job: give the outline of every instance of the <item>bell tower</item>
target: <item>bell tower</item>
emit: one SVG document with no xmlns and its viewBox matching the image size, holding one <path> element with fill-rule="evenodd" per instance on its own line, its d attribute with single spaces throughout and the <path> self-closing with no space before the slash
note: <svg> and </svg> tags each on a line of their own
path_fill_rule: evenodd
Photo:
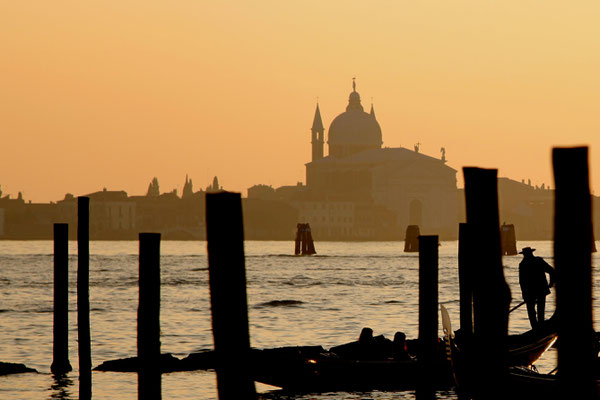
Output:
<svg viewBox="0 0 600 400">
<path fill-rule="evenodd" d="M 313 124 L 311 129 L 312 156 L 312 162 L 323 158 L 324 142 L 324 129 L 322 121 L 319 106 L 317 102 L 317 104 Z"/>
</svg>

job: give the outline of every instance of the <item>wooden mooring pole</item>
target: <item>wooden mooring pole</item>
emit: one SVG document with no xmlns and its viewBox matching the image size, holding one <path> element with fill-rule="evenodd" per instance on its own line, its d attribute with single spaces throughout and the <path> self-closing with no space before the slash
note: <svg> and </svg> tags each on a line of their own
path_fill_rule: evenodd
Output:
<svg viewBox="0 0 600 400">
<path fill-rule="evenodd" d="M 72 370 L 68 354 L 68 224 L 62 223 L 55 223 L 53 227 L 54 237 L 54 298 L 53 321 L 53 361 L 51 365 L 51 372 L 56 375 L 62 375 Z"/>
<path fill-rule="evenodd" d="M 418 240 L 419 254 L 419 330 L 418 334 L 419 350 L 418 358 L 419 366 L 419 379 L 417 389 L 417 399 L 422 400 L 435 399 L 435 384 L 436 378 L 435 363 L 437 356 L 438 322 L 438 251 L 439 239 L 437 235 L 430 236 L 419 236 Z"/>
<path fill-rule="evenodd" d="M 219 400 L 256 400 L 255 386 L 250 372 L 250 348 L 246 288 L 243 221 L 242 216 L 241 197 L 239 193 L 220 192 L 206 194 L 206 216 L 209 275 L 213 332 Z"/>
<path fill-rule="evenodd" d="M 77 228 L 78 264 L 77 275 L 77 312 L 78 334 L 79 376 L 79 398 L 82 400 L 90 400 L 92 395 L 91 347 L 89 290 L 89 197 L 78 197 L 77 202 L 77 219 L 78 223 Z"/>
<path fill-rule="evenodd" d="M 419 240 L 420 230 L 418 225 L 408 225 L 406 231 L 405 235 L 404 252 L 419 252 Z"/>
<path fill-rule="evenodd" d="M 138 356 L 140 368 L 138 374 L 138 400 L 161 400 L 160 343 L 160 233 L 139 233 L 139 295 L 137 343 Z"/>
<path fill-rule="evenodd" d="M 466 217 L 472 244 L 472 253 L 467 256 L 478 266 L 471 269 L 472 276 L 470 280 L 473 289 L 474 329 L 472 358 L 473 362 L 472 374 L 474 389 L 480 397 L 495 399 L 505 398 L 502 392 L 507 375 L 506 354 L 506 338 L 508 327 L 508 311 L 511 299 L 510 290 L 504 278 L 501 251 L 497 183 L 497 170 L 466 167 L 463 170 L 465 182 Z M 480 367 L 486 364 L 486 370 Z M 488 344 L 494 342 L 494 347 Z"/>
<path fill-rule="evenodd" d="M 472 339 L 473 331 L 473 291 L 471 279 L 472 275 L 473 263 L 469 258 L 469 254 L 473 254 L 474 250 L 467 223 L 459 223 L 459 230 L 458 265 L 459 287 L 460 328 L 462 337 L 468 342 Z"/>
<path fill-rule="evenodd" d="M 517 246 L 515 228 L 514 224 L 503 224 L 501 227 L 501 237 L 502 255 L 518 255 Z"/>
<path fill-rule="evenodd" d="M 558 376 L 561 398 L 596 399 L 595 364 L 596 356 L 593 349 L 594 334 L 592 321 L 591 262 L 592 225 L 591 220 L 591 199 L 589 186 L 588 151 L 586 146 L 576 148 L 554 148 L 552 153 L 555 182 L 555 225 L 554 260 L 557 274 L 556 285 L 557 312 L 559 323 Z"/>
</svg>

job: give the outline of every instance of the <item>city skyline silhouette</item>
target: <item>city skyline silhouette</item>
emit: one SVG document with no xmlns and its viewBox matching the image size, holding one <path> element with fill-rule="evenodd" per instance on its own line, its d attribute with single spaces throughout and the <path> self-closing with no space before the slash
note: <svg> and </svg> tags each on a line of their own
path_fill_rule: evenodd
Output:
<svg viewBox="0 0 600 400">
<path fill-rule="evenodd" d="M 342 94 L 347 93 L 352 76 L 356 78 L 366 108 L 373 102 L 385 136 L 383 146 L 412 148 L 418 142 L 422 153 L 439 157 L 439 148 L 446 148 L 448 165 L 458 170 L 463 164 L 499 168 L 499 174 L 516 180 L 531 179 L 534 185 L 552 184 L 549 154 L 553 145 L 589 144 L 592 149 L 600 144 L 597 133 L 600 126 L 594 107 L 600 87 L 596 72 L 600 66 L 597 17 L 600 7 L 593 3 L 566 6 L 554 0 L 541 7 L 516 1 L 499 4 L 444 3 L 412 4 L 381 3 L 375 6 L 333 1 L 326 4 L 311 2 L 299 6 L 278 3 L 180 4 L 176 6 L 150 1 L 140 9 L 136 3 L 104 4 L 96 7 L 68 2 L 28 5 L 17 2 L 3 5 L 0 32 L 7 39 L 2 46 L 5 60 L 0 77 L 5 105 L 0 111 L 5 151 L 0 165 L 5 172 L 0 180 L 4 192 L 16 197 L 19 191 L 35 202 L 55 201 L 68 192 L 90 193 L 103 187 L 135 194 L 144 194 L 148 180 L 157 175 L 165 189 L 182 188 L 181 176 L 187 174 L 204 187 L 217 174 L 231 190 L 243 192 L 254 184 L 289 185 L 304 180 L 304 164 L 310 160 L 311 148 L 306 146 L 317 98 L 324 121 L 331 121 L 345 103 Z M 599 187 L 600 177 L 592 176 L 592 189 Z"/>
</svg>

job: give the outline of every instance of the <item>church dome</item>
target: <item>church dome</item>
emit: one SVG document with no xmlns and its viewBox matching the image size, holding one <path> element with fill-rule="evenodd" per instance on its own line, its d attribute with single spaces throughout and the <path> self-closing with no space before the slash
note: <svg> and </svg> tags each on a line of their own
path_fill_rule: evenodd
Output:
<svg viewBox="0 0 600 400">
<path fill-rule="evenodd" d="M 376 148 L 381 148 L 382 142 L 382 134 L 380 126 L 376 119 L 373 110 L 370 114 L 365 112 L 361 104 L 360 94 L 355 90 L 355 84 L 353 83 L 353 92 L 350 93 L 348 105 L 345 112 L 337 116 L 330 125 L 328 133 L 328 142 L 330 155 L 337 156 L 344 156 L 365 150 Z"/>
</svg>

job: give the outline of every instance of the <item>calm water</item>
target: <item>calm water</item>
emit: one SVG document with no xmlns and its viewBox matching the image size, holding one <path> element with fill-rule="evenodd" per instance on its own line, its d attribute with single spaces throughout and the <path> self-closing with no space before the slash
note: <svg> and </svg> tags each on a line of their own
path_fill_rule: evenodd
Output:
<svg viewBox="0 0 600 400">
<path fill-rule="evenodd" d="M 292 345 L 322 345 L 326 348 L 355 339 L 364 325 L 373 328 L 376 335 L 383 334 L 392 338 L 395 331 L 402 330 L 412 339 L 417 335 L 418 255 L 402 253 L 403 243 L 317 243 L 318 256 L 310 257 L 293 257 L 293 242 L 246 242 L 246 257 L 251 344 L 258 348 Z M 1 241 L 0 246 L 0 360 L 24 363 L 39 370 L 41 374 L 26 374 L 0 377 L 0 399 L 74 399 L 78 397 L 75 270 L 76 256 L 70 257 L 70 360 L 74 370 L 65 382 L 55 382 L 48 370 L 52 361 L 52 241 L 29 242 Z M 94 367 L 106 360 L 136 355 L 136 337 L 138 253 L 138 242 L 92 242 L 90 248 L 92 356 Z M 162 350 L 180 356 L 212 346 L 206 250 L 206 242 L 163 242 L 161 250 L 162 300 L 161 318 Z M 216 399 L 215 376 L 212 371 L 163 374 L 163 399 Z M 457 242 L 442 242 L 440 249 L 440 301 L 446 305 L 456 326 L 458 322 Z M 95 399 L 137 399 L 137 376 L 133 374 L 93 372 L 93 391 Z M 364 393 L 333 393 L 292 397 L 296 399 L 414 399 L 413 393 L 368 392 Z M 505 274 L 513 292 L 513 304 L 521 301 L 516 268 L 521 257 L 504 257 Z M 523 307 L 511 314 L 511 332 L 528 330 L 526 311 Z M 552 264 L 552 242 L 519 242 L 519 246 L 532 246 Z M 549 371 L 555 366 L 556 353 L 550 350 L 538 364 L 539 371 Z M 264 399 L 289 398 L 279 394 L 275 388 L 258 384 L 257 388 Z M 546 305 L 548 315 L 554 310 L 553 294 Z M 440 393 L 437 398 L 454 399 L 453 393 Z M 70 254 L 76 254 L 76 242 L 70 242 Z"/>
</svg>

